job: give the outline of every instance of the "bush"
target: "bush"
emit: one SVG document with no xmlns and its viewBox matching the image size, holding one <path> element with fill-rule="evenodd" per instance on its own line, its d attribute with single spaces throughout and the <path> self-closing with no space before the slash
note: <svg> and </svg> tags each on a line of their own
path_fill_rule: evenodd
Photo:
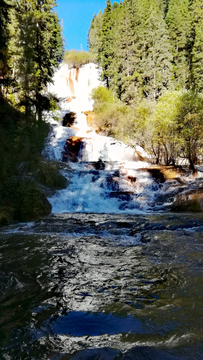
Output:
<svg viewBox="0 0 203 360">
<path fill-rule="evenodd" d="M 79 68 L 83 65 L 93 62 L 95 62 L 95 56 L 94 54 L 81 50 L 83 51 L 71 50 L 66 50 L 64 56 L 63 62 L 66 64 L 68 64 L 70 68 Z"/>
<path fill-rule="evenodd" d="M 9 221 L 9 215 L 12 216 L 12 220 L 25 221 L 34 220 L 46 215 L 48 215 L 51 211 L 51 206 L 42 191 L 36 183 L 32 180 L 28 179 L 17 178 L 13 178 L 6 181 L 1 188 L 1 209 L 0 213 L 8 214 L 7 218 Z"/>
</svg>

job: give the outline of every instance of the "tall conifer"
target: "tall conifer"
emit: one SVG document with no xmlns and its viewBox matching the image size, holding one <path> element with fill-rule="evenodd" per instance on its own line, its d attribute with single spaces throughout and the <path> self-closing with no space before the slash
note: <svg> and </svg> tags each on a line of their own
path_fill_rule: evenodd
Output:
<svg viewBox="0 0 203 360">
<path fill-rule="evenodd" d="M 116 47 L 114 66 L 115 71 L 114 80 L 114 87 L 117 91 L 118 97 L 127 103 L 132 103 L 137 93 L 137 84 L 139 76 L 139 57 L 140 55 L 138 49 L 139 39 L 138 28 L 135 28 L 135 18 L 137 14 L 135 13 L 133 5 L 132 0 L 125 0 L 120 8 L 120 14 L 115 37 L 115 49 Z"/>
<path fill-rule="evenodd" d="M 171 0 L 169 4 L 168 13 L 167 11 L 166 21 L 168 28 L 170 36 L 170 40 L 173 58 L 174 85 L 177 90 L 184 88 L 190 88 L 190 79 L 191 57 L 191 21 L 190 4 L 190 0 Z"/>
<path fill-rule="evenodd" d="M 102 75 L 103 79 L 106 84 L 107 88 L 109 87 L 110 78 L 109 69 L 112 59 L 112 50 L 113 52 L 112 45 L 112 11 L 111 2 L 110 0 L 106 0 L 106 5 L 103 16 L 102 25 L 101 47 L 101 54 L 99 54 L 100 59 L 101 57 L 101 61 L 102 71 L 103 69 Z"/>
<path fill-rule="evenodd" d="M 169 36 L 166 27 L 158 2 L 155 0 L 149 0 L 148 3 L 149 7 L 146 15 L 145 28 L 143 32 L 144 36 L 143 40 L 144 40 L 142 52 L 142 65 L 141 63 L 143 74 L 143 91 L 146 97 L 148 97 L 152 99 L 156 99 L 165 90 L 170 87 L 171 73 L 171 62 L 172 58 L 169 50 L 170 50 Z"/>
<path fill-rule="evenodd" d="M 88 39 L 89 51 L 94 54 L 96 55 L 97 61 L 100 66 L 101 62 L 101 57 L 102 37 L 102 27 L 103 15 L 101 11 L 98 14 L 98 15 L 95 14 L 92 20 L 89 30 L 88 35 Z"/>
<path fill-rule="evenodd" d="M 18 76 L 19 82 L 23 89 L 26 101 L 26 109 L 29 110 L 29 100 L 30 98 L 35 105 L 37 114 L 39 119 L 41 119 L 42 107 L 42 92 L 48 81 L 51 81 L 54 70 L 62 56 L 63 50 L 61 31 L 57 14 L 53 11 L 56 4 L 55 0 L 19 0 L 17 7 L 17 16 L 19 29 L 19 33 L 16 39 L 21 50 L 21 56 L 17 59 Z"/>
<path fill-rule="evenodd" d="M 194 0 L 193 3 L 192 7 L 193 23 L 193 38 L 194 42 L 192 52 L 192 87 L 197 91 L 202 91 L 203 89 L 203 7 L 202 0 Z"/>
<path fill-rule="evenodd" d="M 0 0 L 0 76 L 3 76 L 7 75 L 8 69 L 8 56 L 7 51 L 9 39 L 8 24 L 9 14 L 10 4 L 4 0 Z"/>
</svg>

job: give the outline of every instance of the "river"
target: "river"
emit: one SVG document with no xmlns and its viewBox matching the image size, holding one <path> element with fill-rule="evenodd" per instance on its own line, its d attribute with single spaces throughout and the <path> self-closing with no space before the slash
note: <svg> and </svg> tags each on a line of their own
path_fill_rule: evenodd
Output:
<svg viewBox="0 0 203 360">
<path fill-rule="evenodd" d="M 202 305 L 203 287 L 203 215 L 180 215 L 171 213 L 136 215 L 77 213 L 53 214 L 42 221 L 24 224 L 13 225 L 2 229 L 0 252 L 1 300 L 0 304 L 1 320 L 0 333 L 1 359 L 52 359 L 113 359 L 202 359 L 203 347 L 202 325 L 203 309 Z"/>
<path fill-rule="evenodd" d="M 176 193 L 183 192 L 189 186 L 193 188 L 202 186 L 202 173 L 195 179 L 188 177 L 182 182 L 174 180 L 160 184 L 143 169 L 149 164 L 131 161 L 131 149 L 113 139 L 104 139 L 91 133 L 86 139 L 86 151 L 81 162 L 63 165 L 62 173 L 68 178 L 68 188 L 55 193 L 49 200 L 52 205 L 52 214 L 42 220 L 26 223 L 17 223 L 0 228 L 0 359 L 7 360 L 144 360 L 198 360 L 203 359 L 203 213 L 171 213 L 170 206 Z M 50 159 L 61 160 L 61 152 L 66 138 L 75 135 L 75 130 L 63 127 L 56 122 L 49 119 L 53 129 L 49 136 L 43 155 Z M 94 170 L 93 162 L 101 155 L 105 162 L 105 170 Z M 126 180 L 129 174 L 135 179 L 136 186 Z M 87 134 L 86 129 L 80 129 L 80 136 Z M 83 124 L 84 114 L 80 114 L 79 118 Z"/>
</svg>

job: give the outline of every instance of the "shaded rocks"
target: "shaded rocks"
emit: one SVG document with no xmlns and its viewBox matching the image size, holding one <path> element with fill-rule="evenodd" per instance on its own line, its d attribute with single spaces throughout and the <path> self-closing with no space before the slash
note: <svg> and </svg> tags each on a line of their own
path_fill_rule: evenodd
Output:
<svg viewBox="0 0 203 360">
<path fill-rule="evenodd" d="M 64 126 L 68 126 L 68 127 L 72 126 L 75 120 L 75 118 L 76 114 L 73 112 L 68 112 L 68 114 L 67 112 L 63 118 L 62 125 Z"/>
<path fill-rule="evenodd" d="M 103 159 L 99 158 L 98 161 L 94 162 L 93 165 L 96 170 L 104 170 L 105 168 L 105 163 L 101 160 Z"/>
<path fill-rule="evenodd" d="M 133 192 L 125 191 L 115 191 L 111 192 L 108 194 L 109 198 L 116 198 L 124 201 L 128 201 L 132 200 L 132 197 L 134 193 Z"/>
<path fill-rule="evenodd" d="M 171 211 L 178 212 L 202 212 L 203 210 L 203 189 L 198 189 L 200 190 L 192 190 L 184 194 L 180 195 L 177 196 L 171 208 Z"/>
</svg>

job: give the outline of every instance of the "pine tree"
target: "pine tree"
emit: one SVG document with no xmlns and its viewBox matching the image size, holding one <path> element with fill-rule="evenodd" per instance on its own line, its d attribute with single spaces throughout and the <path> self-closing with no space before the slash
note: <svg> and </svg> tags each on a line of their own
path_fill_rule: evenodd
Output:
<svg viewBox="0 0 203 360">
<path fill-rule="evenodd" d="M 190 84 L 191 52 L 191 21 L 190 4 L 190 0 L 171 0 L 169 4 L 168 13 L 167 11 L 166 21 L 168 28 L 170 36 L 170 41 L 172 48 L 173 62 L 173 67 L 175 88 L 178 90 L 184 88 L 190 88 Z"/>
<path fill-rule="evenodd" d="M 103 80 L 108 88 L 109 88 L 110 76 L 109 71 L 109 67 L 111 63 L 112 59 L 112 11 L 111 2 L 112 1 L 108 0 L 106 2 L 106 7 L 104 11 L 102 22 L 102 28 L 101 45 L 101 49 L 99 54 L 98 55 L 100 59 L 101 57 L 101 64 L 103 72 L 102 71 L 102 76 Z"/>
<path fill-rule="evenodd" d="M 145 19 L 145 25 L 143 31 L 142 57 L 141 66 L 143 74 L 143 92 L 145 96 L 151 99 L 157 99 L 163 92 L 165 90 L 170 87 L 171 71 L 171 63 L 172 57 L 170 53 L 170 49 L 169 36 L 162 15 L 158 2 L 155 0 L 149 0 L 147 6 L 145 8 L 145 13 L 142 14 Z"/>
<path fill-rule="evenodd" d="M 55 68 L 62 57 L 63 47 L 61 32 L 58 17 L 54 10 L 56 3 L 54 0 L 18 0 L 16 10 L 19 31 L 16 36 L 16 40 L 19 46 L 20 51 L 20 55 L 17 59 L 17 74 L 19 85 L 23 89 L 25 100 L 26 110 L 29 111 L 30 105 L 30 99 L 35 106 L 38 119 L 41 119 L 42 110 L 43 106 L 42 102 L 43 98 L 42 94 L 45 86 L 51 79 Z"/>
<path fill-rule="evenodd" d="M 0 0 L 0 76 L 4 77 L 5 76 L 7 75 L 9 69 L 7 61 L 8 61 L 8 56 L 7 52 L 9 37 L 8 26 L 9 12 L 11 5 L 4 0 Z"/>
<path fill-rule="evenodd" d="M 135 29 L 135 14 L 132 2 L 131 0 L 125 0 L 120 8 L 117 27 L 115 37 L 115 59 L 113 64 L 114 72 L 113 83 L 113 87 L 116 91 L 119 98 L 127 103 L 133 102 L 136 94 L 137 94 L 137 83 L 139 76 L 138 72 L 139 62 L 139 50 L 137 49 L 139 41 L 138 40 L 138 28 Z"/>
<path fill-rule="evenodd" d="M 199 92 L 203 90 L 203 13 L 202 0 L 194 0 L 192 7 L 193 27 L 193 36 L 194 42 L 192 50 L 192 86 L 195 90 Z"/>
<path fill-rule="evenodd" d="M 93 18 L 89 29 L 88 36 L 88 41 L 89 51 L 94 54 L 96 55 L 97 61 L 100 66 L 101 60 L 99 54 L 101 54 L 102 40 L 101 41 L 102 33 L 102 27 L 103 15 L 101 11 L 100 11 L 97 16 L 96 13 Z"/>
</svg>

